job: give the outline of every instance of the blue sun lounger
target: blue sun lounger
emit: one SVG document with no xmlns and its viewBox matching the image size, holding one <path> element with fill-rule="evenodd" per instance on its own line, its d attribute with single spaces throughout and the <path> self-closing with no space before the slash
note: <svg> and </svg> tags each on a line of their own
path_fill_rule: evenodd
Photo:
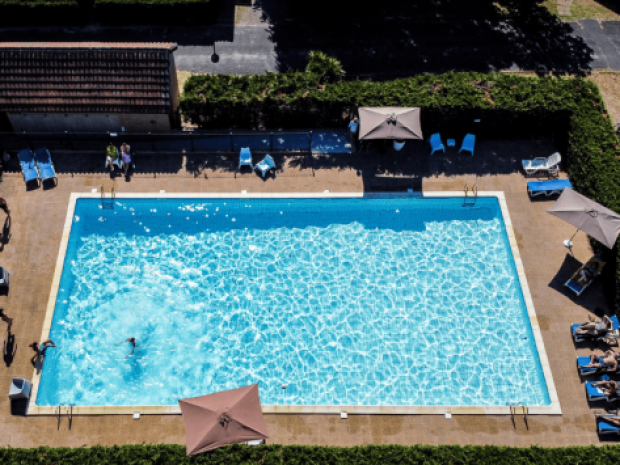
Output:
<svg viewBox="0 0 620 465">
<path fill-rule="evenodd" d="M 561 194 L 566 187 L 572 189 L 572 185 L 568 179 L 559 179 L 555 180 L 532 182 L 528 182 L 527 185 L 528 192 L 532 198 L 533 197 L 544 194 L 546 196 L 550 196 L 556 194 Z"/>
<path fill-rule="evenodd" d="M 613 418 L 620 419 L 620 416 L 616 415 L 601 415 L 601 417 L 597 418 L 597 427 L 598 433 L 602 435 L 611 434 L 620 434 L 620 427 L 612 424 L 606 421 L 605 422 L 605 418 Z"/>
<path fill-rule="evenodd" d="M 39 185 L 40 175 L 35 163 L 35 159 L 33 154 L 30 149 L 24 149 L 18 152 L 18 158 L 19 158 L 23 176 L 26 183 L 36 180 Z"/>
<path fill-rule="evenodd" d="M 582 356 L 577 358 L 577 364 L 579 372 L 581 376 L 586 376 L 596 374 L 617 373 L 614 371 L 609 371 L 605 368 L 587 367 L 583 366 L 590 364 L 590 356 Z M 599 359 L 603 357 L 601 356 Z"/>
<path fill-rule="evenodd" d="M 575 342 L 580 342 L 594 340 L 598 340 L 604 338 L 608 338 L 612 339 L 617 338 L 620 334 L 619 330 L 620 328 L 620 323 L 618 320 L 617 316 L 613 315 L 615 316 L 610 317 L 613 326 L 611 331 L 607 333 L 603 336 L 592 336 L 588 335 L 576 334 L 576 329 L 582 325 L 579 323 L 571 325 L 571 332 L 573 336 Z"/>
<path fill-rule="evenodd" d="M 590 381 L 586 381 L 586 389 L 587 397 L 590 402 L 596 402 L 604 400 L 608 402 L 613 402 L 619 400 L 620 398 L 617 393 L 610 397 L 606 396 L 600 388 L 593 386 L 597 382 Z M 610 379 L 605 375 L 601 378 L 608 380 Z"/>
<path fill-rule="evenodd" d="M 437 151 L 442 150 L 445 154 L 445 147 L 441 139 L 441 135 L 439 133 L 435 133 L 430 136 L 429 142 L 431 146 L 432 152 L 431 150 L 431 155 L 432 155 Z"/>
<path fill-rule="evenodd" d="M 42 181 L 45 181 L 49 179 L 55 179 L 57 182 L 57 178 L 51 156 L 47 148 L 40 148 L 35 150 L 35 157 L 40 173 Z"/>
<path fill-rule="evenodd" d="M 476 136 L 472 134 L 466 134 L 466 135 L 463 140 L 462 145 L 459 151 L 459 153 L 463 151 L 470 151 L 472 155 L 473 156 L 474 156 L 474 152 Z"/>
</svg>

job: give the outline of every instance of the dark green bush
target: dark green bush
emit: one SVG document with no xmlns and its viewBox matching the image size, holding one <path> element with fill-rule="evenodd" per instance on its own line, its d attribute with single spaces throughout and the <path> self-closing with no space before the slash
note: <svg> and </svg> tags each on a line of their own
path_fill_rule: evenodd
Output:
<svg viewBox="0 0 620 465">
<path fill-rule="evenodd" d="M 181 24 L 186 25 L 210 23 L 215 21 L 217 17 L 219 1 L 214 0 L 94 0 L 94 6 L 97 19 L 107 24 L 115 24 L 119 25 L 140 23 L 145 24 Z"/>
<path fill-rule="evenodd" d="M 77 0 L 0 0 L 0 25 L 5 26 L 26 26 L 50 24 L 50 18 L 54 18 L 57 25 L 66 25 L 79 24 L 83 22 L 86 17 Z"/>
<path fill-rule="evenodd" d="M 213 22 L 217 19 L 219 0 L 96 0 L 92 3 L 87 0 L 0 0 L 0 25 L 63 25 L 86 24 L 89 14 L 98 22 L 115 25 L 132 24 L 207 24 Z"/>
<path fill-rule="evenodd" d="M 553 138 L 565 155 L 565 167 L 576 190 L 615 211 L 620 212 L 620 163 L 617 158 L 620 146 L 597 86 L 593 83 L 580 78 L 532 78 L 507 74 L 454 73 L 418 76 L 387 82 L 349 81 L 320 84 L 316 74 L 296 73 L 238 76 L 192 76 L 187 82 L 180 104 L 183 114 L 193 122 L 209 128 L 290 128 L 345 127 L 349 117 L 358 106 L 422 106 L 422 127 L 425 135 L 440 131 L 458 136 L 466 132 L 475 132 L 481 138 L 519 138 L 542 137 Z M 608 263 L 603 276 L 610 297 L 620 311 L 620 258 L 617 245 L 612 252 L 594 242 L 594 247 Z M 473 119 L 482 118 L 482 123 L 474 126 Z"/>
<path fill-rule="evenodd" d="M 528 448 L 517 448 L 494 446 L 401 446 L 397 445 L 379 446 L 372 445 L 348 448 L 311 446 L 290 446 L 270 445 L 252 448 L 247 446 L 234 445 L 194 457 L 185 457 L 185 447 L 178 445 L 127 445 L 123 446 L 82 448 L 71 449 L 67 448 L 0 449 L 0 462 L 4 464 L 82 465 L 127 464 L 145 465 L 220 464 L 232 465 L 239 464 L 283 465 L 298 464 L 386 465 L 417 464 L 431 465 L 492 464 L 541 464 L 578 464 L 587 465 L 615 463 L 620 459 L 620 448 L 609 446 L 598 447 L 592 446 L 585 447 L 547 448 L 534 447 Z"/>
</svg>

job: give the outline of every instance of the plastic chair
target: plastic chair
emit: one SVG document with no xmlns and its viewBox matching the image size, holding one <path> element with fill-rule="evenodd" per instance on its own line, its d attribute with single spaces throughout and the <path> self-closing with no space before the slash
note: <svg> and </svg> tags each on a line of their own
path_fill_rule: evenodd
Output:
<svg viewBox="0 0 620 465">
<path fill-rule="evenodd" d="M 13 378 L 12 381 L 9 392 L 9 398 L 12 402 L 12 400 L 24 399 L 28 399 L 30 395 L 31 386 L 31 382 L 23 378 Z"/>
<path fill-rule="evenodd" d="M 430 136 L 429 142 L 431 146 L 432 152 L 431 150 L 431 155 L 432 155 L 437 151 L 442 150 L 445 154 L 445 147 L 441 139 L 440 133 L 435 133 Z"/>
<path fill-rule="evenodd" d="M 266 156 L 262 161 L 255 165 L 255 169 L 259 169 L 262 173 L 262 177 L 264 178 L 266 173 L 270 170 L 276 168 L 276 166 L 275 162 L 271 156 L 270 155 L 266 155 Z"/>
<path fill-rule="evenodd" d="M 238 169 L 241 169 L 242 166 L 249 166 L 253 171 L 254 167 L 252 163 L 252 157 L 251 152 L 249 148 L 241 148 L 239 165 Z"/>
<path fill-rule="evenodd" d="M 473 157 L 474 154 L 475 140 L 475 135 L 471 134 L 466 134 L 461 147 L 459 151 L 459 153 L 463 151 L 470 151 Z"/>
</svg>

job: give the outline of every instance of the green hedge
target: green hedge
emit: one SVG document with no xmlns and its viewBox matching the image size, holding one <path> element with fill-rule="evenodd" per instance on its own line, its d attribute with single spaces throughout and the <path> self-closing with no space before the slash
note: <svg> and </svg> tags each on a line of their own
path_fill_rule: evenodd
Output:
<svg viewBox="0 0 620 465">
<path fill-rule="evenodd" d="M 31 26 L 36 25 L 71 25 L 86 24 L 89 17 L 98 22 L 109 25 L 138 24 L 181 24 L 185 25 L 214 23 L 217 18 L 220 0 L 95 0 L 91 3 L 87 0 L 0 0 L 0 25 L 8 26 L 15 25 Z"/>
<path fill-rule="evenodd" d="M 219 0 L 94 0 L 94 9 L 97 19 L 107 24 L 132 24 L 139 23 L 168 25 L 173 24 L 181 24 L 186 25 L 212 23 L 217 19 Z"/>
<path fill-rule="evenodd" d="M 245 465 L 256 464 L 267 465 L 292 464 L 390 465 L 413 464 L 435 465 L 488 464 L 568 464 L 588 465 L 617 463 L 620 458 L 620 448 L 610 446 L 594 447 L 539 448 L 541 447 L 521 448 L 490 446 L 369 446 L 345 448 L 313 446 L 288 446 L 272 445 L 253 447 L 236 445 L 217 450 L 195 457 L 185 457 L 185 446 L 175 445 L 128 445 L 120 447 L 64 448 L 0 449 L 0 462 L 6 465 L 53 464 L 71 465 L 138 464 L 158 465 L 207 464 Z"/>
<path fill-rule="evenodd" d="M 441 75 L 426 75 L 386 82 L 346 81 L 322 85 L 317 75 L 297 72 L 284 74 L 233 76 L 223 75 L 191 76 L 185 84 L 185 92 L 180 101 L 180 108 L 185 117 L 198 125 L 211 128 L 281 128 L 344 127 L 357 106 L 422 106 L 422 127 L 425 134 L 440 132 L 457 135 L 475 131 L 481 138 L 505 138 L 552 137 L 565 155 L 565 167 L 576 190 L 615 211 L 620 212 L 620 146 L 596 84 L 580 78 L 525 77 L 502 73 L 449 73 Z M 611 251 L 594 243 L 595 248 L 608 263 L 603 276 L 610 298 L 615 302 L 616 311 L 620 310 L 620 259 L 617 246 Z M 474 118 L 482 118 L 482 123 L 473 126 Z"/>
<path fill-rule="evenodd" d="M 0 0 L 0 26 L 26 26 L 50 24 L 50 18 L 54 18 L 55 24 L 62 25 L 81 24 L 85 19 L 85 14 L 77 0 Z"/>
</svg>

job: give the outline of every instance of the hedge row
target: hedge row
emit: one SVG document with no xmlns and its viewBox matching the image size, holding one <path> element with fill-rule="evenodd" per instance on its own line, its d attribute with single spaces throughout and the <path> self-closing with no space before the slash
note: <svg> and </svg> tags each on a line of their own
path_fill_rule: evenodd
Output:
<svg viewBox="0 0 620 465">
<path fill-rule="evenodd" d="M 180 106 L 185 117 L 201 126 L 246 128 L 345 127 L 349 117 L 358 106 L 422 106 L 422 129 L 425 134 L 439 132 L 456 136 L 474 130 L 481 138 L 515 138 L 552 137 L 565 155 L 565 167 L 577 191 L 620 213 L 620 146 L 597 86 L 592 82 L 579 78 L 525 77 L 508 74 L 454 73 L 418 76 L 387 82 L 349 81 L 321 84 L 319 76 L 307 73 L 297 73 L 237 76 L 220 75 L 192 76 L 186 83 Z M 608 263 L 603 278 L 610 296 L 616 302 L 616 311 L 620 310 L 620 259 L 617 246 L 611 251 L 594 243 L 595 248 Z M 473 119 L 482 119 L 482 123 L 474 125 Z"/>
<path fill-rule="evenodd" d="M 263 465 L 296 464 L 388 465 L 393 464 L 455 465 L 468 464 L 559 464 L 573 464 L 588 465 L 617 463 L 620 458 L 620 448 L 609 446 L 598 447 L 592 446 L 585 447 L 545 448 L 536 447 L 518 448 L 491 446 L 379 446 L 373 445 L 347 448 L 312 446 L 291 446 L 271 445 L 256 447 L 234 445 L 195 457 L 185 457 L 185 447 L 178 445 L 129 445 L 109 447 L 75 448 L 0 449 L 0 462 L 7 465 L 50 464 L 74 465 L 135 464 L 163 465 L 168 464 L 224 464 L 228 465 L 243 464 L 259 464 Z"/>
<path fill-rule="evenodd" d="M 181 24 L 185 25 L 200 24 L 208 24 L 216 21 L 218 12 L 219 0 L 95 0 L 91 3 L 87 0 L 0 0 L 0 25 L 12 26 L 17 25 L 31 26 L 36 25 L 76 25 L 85 24 L 90 20 L 109 25 L 136 24 Z"/>
</svg>

